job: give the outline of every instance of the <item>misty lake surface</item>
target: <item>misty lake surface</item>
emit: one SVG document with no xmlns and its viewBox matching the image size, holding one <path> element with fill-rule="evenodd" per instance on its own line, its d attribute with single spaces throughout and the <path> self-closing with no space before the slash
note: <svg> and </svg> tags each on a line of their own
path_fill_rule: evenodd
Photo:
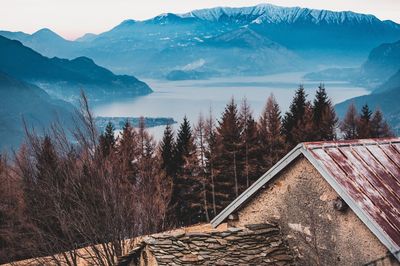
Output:
<svg viewBox="0 0 400 266">
<path fill-rule="evenodd" d="M 288 109 L 296 89 L 302 84 L 306 90 L 309 99 L 312 100 L 316 90 L 320 82 L 314 81 L 309 81 L 302 78 L 305 73 L 296 72 L 252 77 L 214 78 L 206 80 L 188 80 L 184 81 L 150 80 L 142 79 L 153 89 L 154 93 L 132 99 L 117 101 L 101 104 L 94 106 L 94 114 L 100 116 L 163 117 L 171 117 L 180 123 L 185 115 L 195 124 L 201 112 L 204 116 L 208 116 L 211 108 L 214 117 L 219 118 L 225 106 L 233 96 L 239 106 L 244 96 L 249 103 L 253 111 L 253 115 L 257 118 L 261 112 L 269 95 L 274 94 L 280 106 L 283 114 Z M 325 87 L 329 96 L 335 104 L 356 96 L 364 95 L 370 92 L 366 89 L 361 87 L 357 87 L 346 82 L 336 82 L 324 81 Z M 160 126 L 149 129 L 156 139 L 160 139 L 165 126 Z"/>
</svg>

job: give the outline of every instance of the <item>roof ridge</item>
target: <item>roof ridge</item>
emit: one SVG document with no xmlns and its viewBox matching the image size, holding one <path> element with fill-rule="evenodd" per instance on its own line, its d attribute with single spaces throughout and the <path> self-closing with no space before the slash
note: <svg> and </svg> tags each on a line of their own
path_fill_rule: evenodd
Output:
<svg viewBox="0 0 400 266">
<path fill-rule="evenodd" d="M 320 148 L 339 147 L 359 146 L 376 145 L 380 145 L 396 143 L 400 143 L 400 138 L 398 137 L 393 137 L 389 138 L 373 138 L 363 139 L 343 140 L 321 141 L 303 142 L 304 147 L 309 150 L 312 150 Z"/>
</svg>

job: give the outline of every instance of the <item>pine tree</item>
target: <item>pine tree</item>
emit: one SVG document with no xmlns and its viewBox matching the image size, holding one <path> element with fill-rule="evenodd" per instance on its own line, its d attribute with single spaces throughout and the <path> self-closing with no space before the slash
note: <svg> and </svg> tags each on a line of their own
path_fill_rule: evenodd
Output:
<svg viewBox="0 0 400 266">
<path fill-rule="evenodd" d="M 372 112 L 367 104 L 366 104 L 362 107 L 361 112 L 361 113 L 359 117 L 357 129 L 358 134 L 358 138 L 370 138 L 371 136 L 371 122 Z"/>
<path fill-rule="evenodd" d="M 37 227 L 46 232 L 48 232 L 61 237 L 62 233 L 59 222 L 56 218 L 48 215 L 49 210 L 56 208 L 53 198 L 60 195 L 63 190 L 65 181 L 62 177 L 62 173 L 60 171 L 60 160 L 58 156 L 52 140 L 50 136 L 46 135 L 40 143 L 38 147 L 33 148 L 35 153 L 36 161 L 34 167 L 36 168 L 28 180 L 24 180 L 25 186 L 25 204 L 27 204 L 27 210 L 29 217 L 31 217 Z M 57 196 L 56 193 L 60 193 Z"/>
<path fill-rule="evenodd" d="M 265 172 L 284 156 L 286 153 L 287 149 L 285 144 L 285 140 L 281 133 L 282 127 L 281 117 L 281 113 L 280 108 L 273 94 L 268 97 L 266 105 L 262 113 L 258 123 L 259 131 L 259 136 L 258 134 L 260 149 L 260 169 L 261 173 Z"/>
<path fill-rule="evenodd" d="M 176 144 L 175 154 L 175 158 L 177 169 L 178 176 L 184 173 L 185 160 L 195 152 L 194 150 L 192 131 L 190 124 L 186 116 L 185 116 L 178 132 Z"/>
<path fill-rule="evenodd" d="M 344 139 L 354 139 L 358 138 L 358 133 L 357 128 L 358 130 L 359 119 L 355 105 L 353 103 L 349 105 L 349 106 L 345 116 L 342 122 L 341 123 L 340 128 L 343 135 Z"/>
<path fill-rule="evenodd" d="M 294 141 L 294 143 L 299 143 L 308 141 L 312 141 L 314 140 L 314 136 L 313 132 L 314 128 L 313 119 L 313 109 L 309 101 L 306 105 L 305 110 L 303 116 L 298 122 L 297 126 L 293 128 L 292 133 L 292 137 Z"/>
<path fill-rule="evenodd" d="M 102 134 L 100 135 L 99 144 L 100 150 L 103 156 L 103 157 L 107 157 L 115 147 L 116 141 L 114 133 L 115 128 L 111 122 L 109 122 L 106 126 L 104 134 Z"/>
<path fill-rule="evenodd" d="M 138 175 L 140 183 L 151 181 L 149 180 L 155 177 L 149 175 L 155 171 L 151 170 L 154 168 L 153 157 L 155 156 L 156 144 L 153 137 L 147 132 L 145 122 L 142 116 L 139 121 L 139 128 L 137 132 L 137 139 L 138 145 L 136 164 L 138 168 Z"/>
<path fill-rule="evenodd" d="M 240 146 L 241 152 L 239 153 L 243 154 L 243 173 L 242 178 L 239 179 L 240 193 L 241 193 L 247 188 L 258 178 L 259 170 L 258 158 L 259 154 L 258 137 L 258 131 L 257 124 L 252 116 L 252 112 L 246 98 L 242 102 L 239 117 L 239 122 L 241 134 L 241 142 Z"/>
<path fill-rule="evenodd" d="M 239 151 L 241 142 L 240 130 L 237 106 L 232 97 L 231 102 L 226 106 L 221 119 L 217 128 L 217 150 L 215 162 L 215 167 L 217 170 L 217 175 L 215 181 L 215 192 L 216 202 L 219 202 L 222 207 L 226 207 L 233 199 L 239 195 L 239 178 L 242 173 L 240 162 L 241 162 L 241 155 Z M 221 210 L 217 208 L 217 212 Z"/>
<path fill-rule="evenodd" d="M 175 176 L 176 172 L 176 167 L 174 158 L 175 144 L 174 136 L 171 125 L 167 125 L 164 131 L 164 133 L 163 138 L 160 144 L 160 152 L 162 161 L 161 164 L 162 169 L 163 169 L 168 177 L 172 177 Z"/>
<path fill-rule="evenodd" d="M 286 140 L 290 147 L 294 147 L 299 140 L 294 138 L 293 133 L 294 129 L 297 132 L 303 128 L 302 124 L 307 105 L 306 94 L 303 86 L 301 85 L 296 91 L 288 112 L 285 114 L 282 125 L 282 132 L 285 136 Z"/>
<path fill-rule="evenodd" d="M 338 121 L 334 108 L 331 101 L 328 97 L 325 89 L 323 84 L 321 84 L 316 92 L 313 107 L 313 127 L 314 125 L 312 140 L 331 140 L 335 139 L 336 135 L 336 125 Z"/>
<path fill-rule="evenodd" d="M 118 158 L 119 163 L 118 164 L 122 177 L 131 180 L 132 182 L 136 181 L 138 170 L 137 162 L 138 156 L 138 147 L 137 142 L 138 144 L 137 136 L 129 121 L 127 120 L 124 125 L 122 131 L 119 143 L 117 148 Z"/>
<path fill-rule="evenodd" d="M 393 137 L 393 134 L 390 128 L 390 127 L 384 119 L 383 117 L 383 113 L 378 108 L 374 113 L 371 120 L 371 137 L 374 138 Z"/>
<path fill-rule="evenodd" d="M 39 174 L 37 175 L 44 179 L 47 178 L 51 179 L 50 180 L 51 181 L 53 173 L 54 175 L 58 164 L 57 157 L 53 143 L 50 137 L 49 136 L 45 136 L 41 144 L 41 146 L 40 153 L 36 155 L 38 159 L 37 162 L 36 167 Z"/>
<path fill-rule="evenodd" d="M 175 163 L 178 171 L 173 179 L 173 189 L 171 201 L 171 207 L 176 218 L 176 223 L 179 225 L 187 225 L 199 222 L 205 220 L 204 210 L 202 205 L 203 193 L 203 188 L 199 175 L 199 166 L 196 152 L 196 148 L 192 134 L 192 130 L 188 120 L 185 116 L 178 132 L 175 151 Z"/>
</svg>

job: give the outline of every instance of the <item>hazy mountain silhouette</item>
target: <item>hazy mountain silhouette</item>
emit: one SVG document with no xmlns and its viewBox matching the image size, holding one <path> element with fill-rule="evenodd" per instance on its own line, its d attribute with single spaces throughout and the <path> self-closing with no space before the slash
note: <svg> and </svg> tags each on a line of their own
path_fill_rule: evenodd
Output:
<svg viewBox="0 0 400 266">
<path fill-rule="evenodd" d="M 24 124 L 23 119 L 30 130 L 33 126 L 36 132 L 40 133 L 44 128 L 48 128 L 50 124 L 58 119 L 65 127 L 72 126 L 72 118 L 74 107 L 70 104 L 66 102 L 52 98 L 44 91 L 35 85 L 24 82 L 12 77 L 5 73 L 0 71 L 0 151 L 7 149 L 18 147 L 25 135 Z"/>
<path fill-rule="evenodd" d="M 399 102 L 400 96 L 400 67 L 398 72 L 392 76 L 385 82 L 372 92 L 371 94 L 363 96 L 353 98 L 339 104 L 335 107 L 337 111 L 339 116 L 343 117 L 348 107 L 351 103 L 355 104 L 359 111 L 363 105 L 367 104 L 373 109 L 378 108 L 382 110 L 386 118 L 389 123 L 397 133 L 400 133 L 400 106 Z"/>
<path fill-rule="evenodd" d="M 81 57 L 71 60 L 56 58 L 48 58 L 23 45 L 18 41 L 11 40 L 0 36 L 0 70 L 1 70 L 19 79 L 36 84 L 51 94 L 58 96 L 64 99 L 72 100 L 78 97 L 81 89 L 85 90 L 91 99 L 102 99 L 112 97 L 131 97 L 150 93 L 151 89 L 144 83 L 132 76 L 122 75 L 116 75 L 106 69 L 95 64 L 94 61 L 86 57 Z"/>
</svg>

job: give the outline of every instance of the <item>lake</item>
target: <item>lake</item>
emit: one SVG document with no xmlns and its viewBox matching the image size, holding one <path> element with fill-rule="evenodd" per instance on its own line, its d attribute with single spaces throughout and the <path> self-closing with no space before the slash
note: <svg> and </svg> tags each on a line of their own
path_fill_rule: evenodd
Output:
<svg viewBox="0 0 400 266">
<path fill-rule="evenodd" d="M 241 101 L 245 96 L 253 109 L 253 114 L 257 117 L 261 112 L 269 95 L 273 92 L 283 112 L 287 110 L 294 95 L 294 91 L 298 88 L 299 84 L 303 84 L 311 101 L 320 82 L 309 81 L 302 78 L 305 73 L 296 72 L 263 76 L 249 77 L 221 78 L 213 78 L 208 80 L 184 81 L 150 80 L 143 79 L 154 91 L 152 94 L 131 99 L 101 104 L 94 106 L 94 114 L 100 116 L 126 116 L 137 117 L 141 116 L 150 117 L 171 117 L 180 122 L 185 115 L 187 116 L 192 123 L 196 122 L 200 113 L 208 115 L 211 107 L 214 117 L 219 118 L 229 100 L 233 97 L 239 105 Z M 368 94 L 368 90 L 361 87 L 357 87 L 346 82 L 328 81 L 324 81 L 325 87 L 329 95 L 334 103 L 338 103 L 353 97 Z M 157 139 L 161 138 L 164 126 L 149 129 Z"/>
</svg>

